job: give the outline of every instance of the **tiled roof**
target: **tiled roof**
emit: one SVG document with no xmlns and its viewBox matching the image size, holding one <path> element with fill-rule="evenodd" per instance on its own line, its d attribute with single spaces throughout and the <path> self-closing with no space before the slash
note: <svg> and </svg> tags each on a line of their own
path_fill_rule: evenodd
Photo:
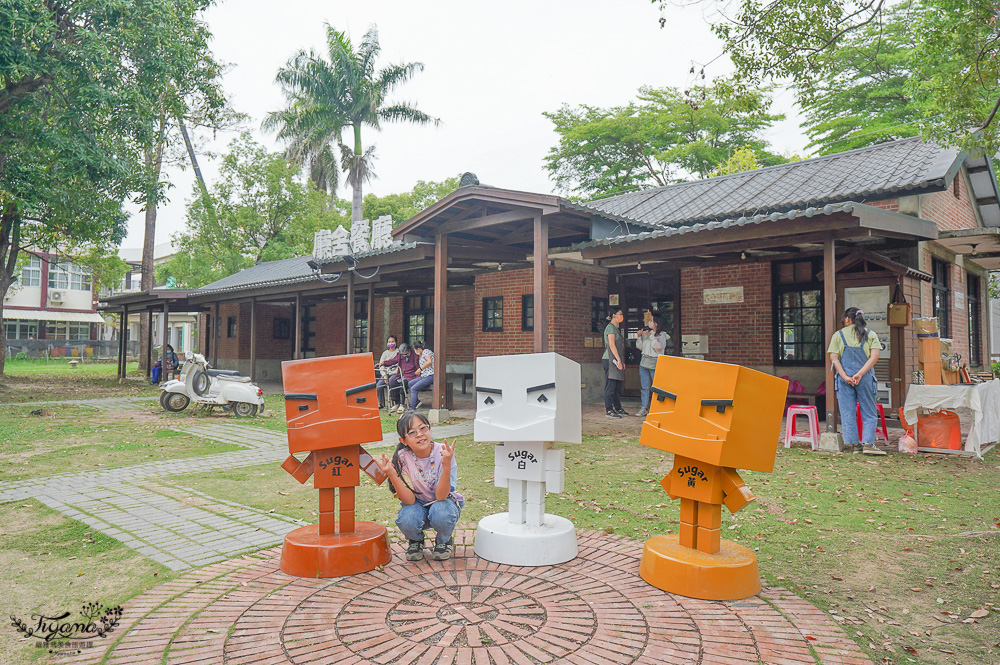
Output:
<svg viewBox="0 0 1000 665">
<path fill-rule="evenodd" d="M 854 210 L 868 208 L 860 204 L 847 202 L 839 204 L 830 204 L 820 207 L 810 207 L 803 210 L 794 210 L 780 213 L 776 212 L 764 215 L 744 216 L 733 219 L 717 220 L 664 227 L 654 231 L 621 235 L 573 245 L 572 249 L 577 250 L 590 247 L 615 245 L 640 241 L 655 238 L 722 229 L 741 226 L 754 225 L 769 221 L 789 220 L 820 215 L 827 216 L 838 213 L 850 213 Z"/>
<path fill-rule="evenodd" d="M 960 151 L 927 143 L 918 138 L 909 138 L 846 152 L 725 176 L 675 184 L 588 202 L 586 206 L 598 211 L 626 217 L 657 225 L 674 225 L 700 221 L 732 219 L 819 206 L 829 203 L 852 201 L 863 202 L 891 198 L 913 192 L 944 189 L 959 166 Z"/>
<path fill-rule="evenodd" d="M 195 296 L 208 292 L 229 291 L 238 290 L 254 286 L 262 286 L 276 284 L 310 281 L 318 279 L 306 263 L 313 257 L 305 256 L 260 263 L 228 276 L 202 287 L 196 291 Z"/>
</svg>

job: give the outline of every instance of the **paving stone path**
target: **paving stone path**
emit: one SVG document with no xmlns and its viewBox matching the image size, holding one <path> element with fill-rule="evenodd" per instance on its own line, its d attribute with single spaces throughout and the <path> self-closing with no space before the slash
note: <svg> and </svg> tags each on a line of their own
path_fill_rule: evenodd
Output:
<svg viewBox="0 0 1000 665">
<path fill-rule="evenodd" d="M 872 665 L 859 648 L 827 614 L 782 588 L 767 588 L 757 597 L 731 602 L 701 601 L 668 594 L 645 584 L 637 574 L 642 544 L 600 532 L 579 532 L 580 557 L 562 565 L 527 568 L 496 564 L 477 558 L 472 551 L 473 529 L 457 530 L 455 557 L 447 562 L 406 563 L 400 544 L 393 545 L 393 560 L 382 570 L 345 578 L 303 579 L 287 576 L 278 569 L 279 548 L 207 566 L 162 585 L 126 603 L 119 629 L 92 647 L 60 658 L 59 663 L 164 663 L 168 665 L 251 664 L 520 665 L 551 663 L 635 665 L 684 664 L 710 665 L 803 664 Z"/>
<path fill-rule="evenodd" d="M 216 469 L 228 469 L 280 462 L 288 456 L 287 441 L 284 433 L 232 422 L 183 425 L 175 428 L 187 434 L 241 446 L 246 449 L 211 455 L 139 464 L 105 470 L 59 474 L 47 477 L 0 483 L 0 503 L 33 499 L 122 542 L 127 546 L 173 570 L 184 570 L 216 562 L 282 542 L 285 534 L 304 523 L 293 518 L 263 511 L 206 495 L 191 489 L 165 485 L 156 481 L 161 478 Z M 454 436 L 472 432 L 470 422 L 436 428 L 435 433 L 441 436 Z M 121 408 L 107 400 L 59 401 L 106 408 Z M 366 450 L 395 446 L 399 437 L 387 433 L 381 443 L 367 445 Z"/>
</svg>

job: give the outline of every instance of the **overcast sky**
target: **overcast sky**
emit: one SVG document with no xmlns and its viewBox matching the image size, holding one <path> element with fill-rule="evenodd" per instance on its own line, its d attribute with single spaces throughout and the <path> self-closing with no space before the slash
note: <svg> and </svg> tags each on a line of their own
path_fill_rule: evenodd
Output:
<svg viewBox="0 0 1000 665">
<path fill-rule="evenodd" d="M 205 15 L 214 37 L 212 48 L 218 59 L 229 64 L 223 85 L 235 108 L 250 117 L 244 126 L 272 150 L 282 148 L 259 128 L 264 114 L 282 107 L 283 97 L 273 81 L 276 72 L 300 48 L 324 49 L 324 22 L 349 33 L 357 43 L 373 23 L 379 30 L 383 64 L 418 61 L 426 67 L 389 99 L 407 101 L 442 121 L 440 126 L 386 125 L 380 133 L 366 128 L 363 141 L 376 146 L 375 178 L 364 191 L 382 195 L 410 190 L 417 180 L 440 180 L 471 170 L 484 184 L 541 193 L 555 192 L 542 161 L 558 138 L 542 112 L 557 110 L 562 103 L 607 106 L 628 103 L 641 85 L 685 87 L 692 82 L 691 64 L 708 63 L 721 54 L 721 45 L 711 32 L 703 11 L 711 3 L 669 7 L 664 28 L 659 27 L 660 10 L 647 0 L 572 0 L 483 2 L 371 0 L 364 2 L 301 0 L 222 0 Z M 168 193 L 170 201 L 158 210 L 156 241 L 162 243 L 184 228 L 185 204 L 192 197 L 193 174 L 171 166 L 164 174 L 174 186 Z M 806 142 L 791 111 L 792 94 L 778 93 L 774 109 L 791 116 L 767 135 L 776 151 L 803 154 Z M 136 209 L 123 248 L 142 247 L 143 215 Z M 200 140 L 198 151 L 223 151 L 236 132 Z M 216 162 L 200 153 L 201 167 L 210 187 L 217 174 Z M 709 79 L 729 73 L 732 69 L 723 57 L 706 69 Z M 350 198 L 350 189 L 344 185 L 341 195 Z"/>
</svg>

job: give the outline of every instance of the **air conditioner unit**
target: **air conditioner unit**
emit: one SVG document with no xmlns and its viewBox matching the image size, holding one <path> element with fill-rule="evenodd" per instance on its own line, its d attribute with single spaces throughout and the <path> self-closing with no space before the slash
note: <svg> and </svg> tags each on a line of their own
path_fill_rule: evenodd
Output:
<svg viewBox="0 0 1000 665">
<path fill-rule="evenodd" d="M 55 291 L 50 291 L 49 296 L 49 301 L 55 303 L 62 302 L 64 298 L 65 292 L 58 290 L 53 290 Z"/>
</svg>

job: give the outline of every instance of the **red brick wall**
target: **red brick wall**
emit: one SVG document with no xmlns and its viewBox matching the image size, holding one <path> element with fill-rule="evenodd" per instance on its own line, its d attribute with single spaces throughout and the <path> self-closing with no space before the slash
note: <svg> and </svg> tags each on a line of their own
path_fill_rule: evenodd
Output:
<svg viewBox="0 0 1000 665">
<path fill-rule="evenodd" d="M 334 302 L 320 302 L 313 308 L 315 320 L 311 325 L 315 335 L 312 339 L 316 357 L 345 354 L 346 345 L 346 301 L 342 300 Z"/>
<path fill-rule="evenodd" d="M 534 349 L 534 331 L 521 331 L 522 295 L 533 293 L 533 269 L 489 272 L 477 275 L 472 310 L 475 339 L 474 351 L 476 357 L 501 354 L 529 353 Z M 591 297 L 607 298 L 608 282 L 606 273 L 592 269 L 557 266 L 548 266 L 549 321 L 547 334 L 549 349 L 578 362 L 600 362 L 604 347 L 585 347 L 585 338 L 601 336 L 591 332 Z M 482 309 L 483 298 L 503 296 L 503 332 L 483 332 Z"/>
<path fill-rule="evenodd" d="M 470 362 L 474 360 L 475 344 L 474 312 L 475 294 L 475 288 L 462 288 L 460 289 L 449 289 L 447 295 L 447 328 L 445 337 L 446 349 L 446 362 Z M 435 332 L 436 336 L 440 341 L 440 333 Z"/>
<path fill-rule="evenodd" d="M 681 272 L 681 320 L 682 334 L 708 334 L 708 352 L 706 360 L 755 366 L 772 365 L 772 311 L 770 263 L 742 263 L 722 266 L 684 268 Z M 744 303 L 704 305 L 703 289 L 743 285 Z"/>
<path fill-rule="evenodd" d="M 958 185 L 958 198 L 954 194 L 954 184 L 946 191 L 923 195 L 921 199 L 920 209 L 922 218 L 935 223 L 941 230 L 953 230 L 971 228 L 975 228 L 978 224 L 968 190 L 964 168 L 956 177 Z"/>
<path fill-rule="evenodd" d="M 594 297 L 606 299 L 609 291 L 607 274 L 583 268 L 563 267 L 555 268 L 553 287 L 549 289 L 550 301 L 550 327 L 555 342 L 550 341 L 550 350 L 582 363 L 600 363 L 604 345 L 585 347 L 585 338 L 598 339 L 602 332 L 593 333 L 591 327 L 591 302 Z"/>
<path fill-rule="evenodd" d="M 229 303 L 221 304 L 219 308 L 219 319 L 221 323 L 219 334 L 219 345 L 218 354 L 220 359 L 250 359 L 249 335 L 250 327 L 250 303 L 246 303 Z M 227 337 L 229 317 L 236 317 L 236 328 L 234 337 Z"/>
<path fill-rule="evenodd" d="M 294 317 L 294 306 L 278 305 L 259 303 L 256 308 L 255 322 L 256 326 L 256 353 L 258 359 L 270 359 L 287 360 L 292 358 L 295 326 Z M 289 339 L 277 339 L 273 338 L 274 328 L 274 322 L 275 318 L 287 318 L 289 322 Z"/>
<path fill-rule="evenodd" d="M 899 199 L 894 198 L 880 201 L 866 202 L 866 205 L 894 212 L 899 212 Z"/>
</svg>

